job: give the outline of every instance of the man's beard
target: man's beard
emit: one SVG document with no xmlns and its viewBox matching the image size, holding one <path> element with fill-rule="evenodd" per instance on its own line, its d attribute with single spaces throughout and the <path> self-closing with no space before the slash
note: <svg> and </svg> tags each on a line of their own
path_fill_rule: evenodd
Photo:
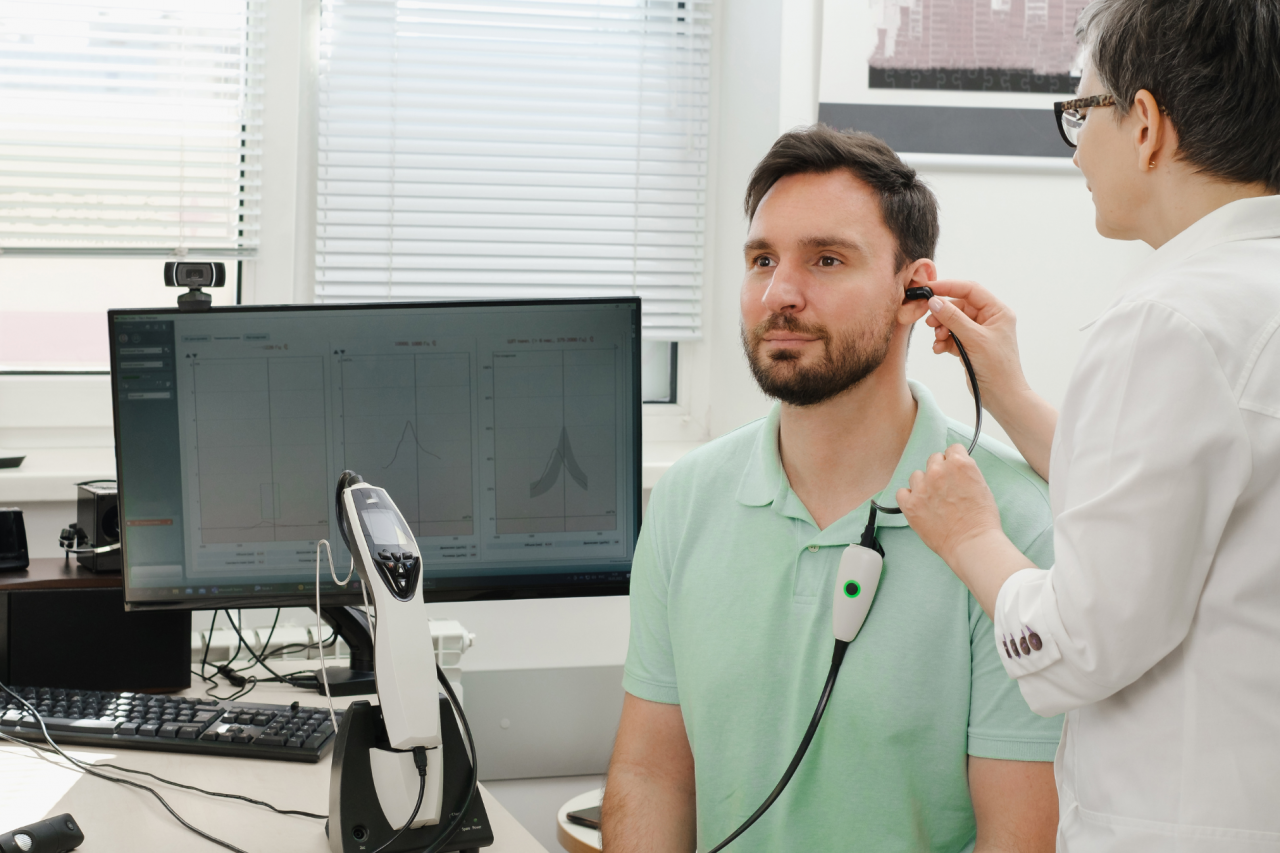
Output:
<svg viewBox="0 0 1280 853">
<path fill-rule="evenodd" d="M 794 406 L 812 406 L 826 401 L 857 385 L 880 366 L 888 355 L 893 333 L 893 323 L 886 323 L 882 335 L 869 324 L 834 337 L 825 326 L 805 324 L 789 314 L 773 314 L 752 329 L 742 328 L 742 342 L 753 375 L 764 394 Z M 823 345 L 823 356 L 817 364 L 806 367 L 799 366 L 800 352 L 784 348 L 765 356 L 760 351 L 764 336 L 771 331 L 787 331 L 817 338 Z"/>
</svg>

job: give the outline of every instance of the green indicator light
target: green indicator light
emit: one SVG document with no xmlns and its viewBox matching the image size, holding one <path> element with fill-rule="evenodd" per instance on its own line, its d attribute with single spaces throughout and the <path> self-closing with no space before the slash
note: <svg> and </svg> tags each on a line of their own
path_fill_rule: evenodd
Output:
<svg viewBox="0 0 1280 853">
<path fill-rule="evenodd" d="M 846 596 L 853 598 L 857 597 L 861 591 L 859 584 L 855 581 L 850 580 L 845 584 L 844 589 Z"/>
</svg>

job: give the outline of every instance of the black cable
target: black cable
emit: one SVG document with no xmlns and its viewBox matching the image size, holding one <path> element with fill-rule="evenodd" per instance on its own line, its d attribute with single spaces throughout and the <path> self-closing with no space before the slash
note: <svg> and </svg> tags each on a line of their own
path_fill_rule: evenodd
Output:
<svg viewBox="0 0 1280 853">
<path fill-rule="evenodd" d="M 957 347 L 965 368 L 973 394 L 975 405 L 975 424 L 973 436 L 967 452 L 971 456 L 978 443 L 982 428 L 983 414 L 980 391 L 975 371 L 968 355 L 960 340 L 952 332 L 951 337 Z M 874 521 L 874 511 L 878 509 L 881 513 L 890 514 L 901 514 L 903 510 L 899 507 L 888 507 L 880 505 L 873 499 L 870 501 L 872 509 L 871 517 Z M 878 545 L 874 548 L 884 556 Z"/>
<path fill-rule="evenodd" d="M 200 673 L 200 677 L 207 682 L 213 681 L 204 675 L 213 634 L 216 623 L 217 616 L 219 611 L 215 609 L 212 613 L 211 623 L 209 627 L 201 661 Z"/>
<path fill-rule="evenodd" d="M 782 793 L 798 768 L 814 737 L 823 716 L 838 675 L 839 670 L 849 644 L 847 641 L 836 640 L 830 668 L 823 690 L 811 721 L 793 758 L 777 785 L 758 809 L 737 829 L 718 845 L 711 849 L 708 853 L 718 853 L 744 833 L 769 809 Z"/>
<path fill-rule="evenodd" d="M 260 657 L 268 659 L 293 651 L 305 651 L 322 645 L 326 648 L 334 647 L 338 638 L 334 630 L 328 637 L 319 642 L 303 643 L 287 643 L 273 649 L 265 650 Z M 257 663 L 251 663 L 248 665 L 236 671 L 242 672 L 253 667 Z M 296 677 L 303 677 L 302 674 L 288 675 L 286 679 L 292 679 Z M 272 681 L 277 679 L 259 679 L 259 681 Z"/>
<path fill-rule="evenodd" d="M 238 609 L 237 614 L 234 620 L 228 608 L 225 612 L 229 621 L 236 630 L 238 640 L 236 649 L 228 659 L 227 664 L 229 665 L 234 662 L 240 653 L 243 647 L 247 645 L 237 625 L 242 621 L 242 611 Z"/>
<path fill-rule="evenodd" d="M 471 774 L 466 796 L 453 819 L 435 842 L 422 853 L 438 853 L 464 820 L 478 788 L 478 764 L 473 736 L 466 717 L 451 685 L 437 662 L 436 668 L 439 681 L 444 688 L 455 714 L 461 723 L 465 736 L 471 764 Z"/>
<path fill-rule="evenodd" d="M 0 682 L 0 688 L 26 707 L 39 725 L 46 741 L 59 755 L 86 774 L 148 792 L 184 827 L 203 838 L 235 853 L 247 852 L 198 828 L 187 821 L 172 808 L 159 792 L 152 788 L 135 781 L 102 773 L 91 765 L 70 756 L 54 742 L 45 725 L 43 718 L 29 702 L 10 689 L 6 684 Z"/>
<path fill-rule="evenodd" d="M 427 758 L 427 749 L 420 746 L 412 749 L 415 765 L 419 771 L 420 783 L 417 799 L 409 818 L 401 828 L 386 842 L 376 849 L 373 853 L 381 853 L 396 842 L 409 828 L 418 815 L 424 797 L 426 782 Z"/>
<path fill-rule="evenodd" d="M 951 337 L 959 352 L 967 374 L 973 394 L 975 403 L 975 423 L 974 434 L 967 452 L 971 456 L 976 447 L 982 430 L 983 412 L 980 390 L 977 380 L 976 373 L 967 352 L 958 337 L 952 332 Z"/>
<path fill-rule="evenodd" d="M 292 684 L 291 680 L 276 672 L 267 664 L 261 655 L 254 651 L 251 645 L 244 643 L 255 660 L 260 665 L 279 681 L 288 684 Z M 232 621 L 232 627 L 240 638 L 243 644 L 243 637 L 241 636 L 239 627 Z"/>
<path fill-rule="evenodd" d="M 279 620 L 281 613 L 281 609 L 277 608 L 271 628 L 266 639 L 262 644 L 262 657 L 267 658 L 271 656 L 268 650 Z M 237 671 L 241 671 L 251 668 L 255 664 L 251 663 Z"/>
</svg>

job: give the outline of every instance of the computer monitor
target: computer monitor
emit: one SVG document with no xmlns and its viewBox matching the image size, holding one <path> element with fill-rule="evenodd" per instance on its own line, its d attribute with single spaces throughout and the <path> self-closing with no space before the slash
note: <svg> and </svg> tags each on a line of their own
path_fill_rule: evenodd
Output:
<svg viewBox="0 0 1280 853">
<path fill-rule="evenodd" d="M 335 484 L 344 468 L 387 490 L 413 530 L 423 557 L 424 595 L 428 601 L 625 594 L 641 516 L 640 303 L 634 298 L 490 302 L 228 307 L 188 313 L 174 310 L 112 310 L 109 319 L 125 598 L 128 609 L 304 606 L 315 601 L 316 542 L 328 539 L 341 578 L 350 561 L 335 522 Z M 325 606 L 360 603 L 359 586 L 338 589 L 323 561 L 321 588 Z"/>
</svg>

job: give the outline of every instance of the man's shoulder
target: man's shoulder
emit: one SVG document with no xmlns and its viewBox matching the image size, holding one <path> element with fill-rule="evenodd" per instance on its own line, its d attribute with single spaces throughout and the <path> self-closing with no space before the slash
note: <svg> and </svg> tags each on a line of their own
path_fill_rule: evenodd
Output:
<svg viewBox="0 0 1280 853">
<path fill-rule="evenodd" d="M 732 480 L 736 485 L 749 461 L 768 418 L 760 418 L 737 428 L 690 451 L 673 463 L 660 479 L 654 490 L 655 494 L 661 493 L 668 496 L 687 492 L 704 484 L 709 480 L 719 481 L 716 485 L 722 485 L 724 480 Z"/>
<path fill-rule="evenodd" d="M 996 501 L 1006 530 L 1023 532 L 1032 537 L 1039 535 L 1053 520 L 1047 485 L 1015 449 L 983 433 L 973 455 Z M 948 418 L 947 446 L 958 443 L 967 447 L 973 436 L 973 427 Z"/>
</svg>

